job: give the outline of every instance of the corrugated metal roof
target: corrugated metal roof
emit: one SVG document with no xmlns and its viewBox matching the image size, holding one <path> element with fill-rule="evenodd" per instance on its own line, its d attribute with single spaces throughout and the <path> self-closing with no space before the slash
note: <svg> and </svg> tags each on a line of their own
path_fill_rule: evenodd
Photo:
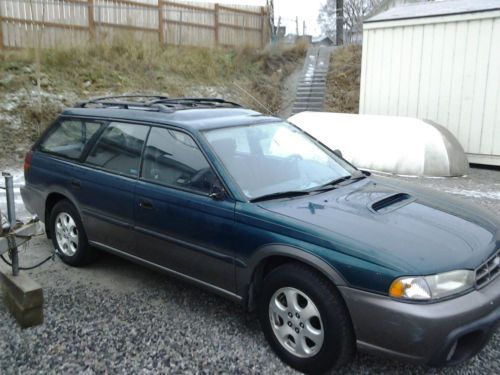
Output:
<svg viewBox="0 0 500 375">
<path fill-rule="evenodd" d="M 408 4 L 390 9 L 366 20 L 365 23 L 372 22 L 391 21 L 395 20 L 421 18 L 460 14 L 473 13 L 495 10 L 500 10 L 500 0 L 450 0 L 446 1 L 426 2 L 412 4 Z"/>
</svg>

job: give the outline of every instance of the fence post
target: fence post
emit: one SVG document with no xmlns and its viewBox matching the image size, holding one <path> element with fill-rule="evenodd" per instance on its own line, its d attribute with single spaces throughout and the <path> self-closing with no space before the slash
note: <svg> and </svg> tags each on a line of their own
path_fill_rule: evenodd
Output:
<svg viewBox="0 0 500 375">
<path fill-rule="evenodd" d="M 4 47 L 3 38 L 3 29 L 2 31 L 3 23 L 3 18 L 0 13 L 0 49 L 1 51 Z"/>
<path fill-rule="evenodd" d="M 93 42 L 95 39 L 95 30 L 94 11 L 94 0 L 87 0 L 88 6 L 87 4 L 88 10 L 88 26 L 89 30 L 90 38 Z"/>
<path fill-rule="evenodd" d="M 183 13 L 181 9 L 180 13 L 179 22 L 179 31 L 178 42 L 178 46 L 181 46 L 182 42 L 182 31 Z"/>
<path fill-rule="evenodd" d="M 217 2 L 214 7 L 214 28 L 215 44 L 218 45 L 219 45 L 219 5 Z"/>
<path fill-rule="evenodd" d="M 264 6 L 261 6 L 261 48 L 263 48 L 265 47 L 266 29 L 267 19 L 266 21 L 267 16 L 266 11 Z"/>
<path fill-rule="evenodd" d="M 159 42 L 162 47 L 165 43 L 164 32 L 164 28 L 163 9 L 163 0 L 158 0 L 158 19 L 159 27 L 158 25 L 159 41 Z"/>
</svg>

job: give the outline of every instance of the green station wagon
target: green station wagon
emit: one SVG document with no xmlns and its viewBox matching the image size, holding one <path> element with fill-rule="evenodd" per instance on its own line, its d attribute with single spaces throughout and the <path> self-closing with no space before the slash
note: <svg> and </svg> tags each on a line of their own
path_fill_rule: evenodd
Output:
<svg viewBox="0 0 500 375">
<path fill-rule="evenodd" d="M 459 363 L 478 353 L 496 329 L 500 319 L 500 227 L 498 217 L 475 206 L 453 200 L 448 196 L 359 170 L 312 137 L 291 124 L 220 99 L 141 97 L 98 98 L 65 110 L 34 145 L 25 160 L 26 185 L 21 190 L 26 207 L 41 218 L 63 261 L 76 267 L 91 261 L 98 248 L 182 278 L 236 301 L 249 311 L 256 311 L 269 345 L 285 363 L 302 372 L 321 373 L 349 362 L 356 349 L 435 366 Z"/>
</svg>

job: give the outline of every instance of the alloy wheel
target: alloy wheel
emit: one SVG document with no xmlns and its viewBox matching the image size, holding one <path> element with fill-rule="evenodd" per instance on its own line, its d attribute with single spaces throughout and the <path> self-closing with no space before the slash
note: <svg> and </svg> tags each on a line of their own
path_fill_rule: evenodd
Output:
<svg viewBox="0 0 500 375">
<path fill-rule="evenodd" d="M 69 256 L 73 256 L 77 252 L 78 248 L 79 238 L 78 233 L 78 229 L 74 220 L 71 215 L 65 212 L 60 212 L 56 218 L 55 225 L 55 233 L 57 242 L 59 249 L 64 255 Z"/>
<path fill-rule="evenodd" d="M 301 358 L 309 358 L 317 354 L 320 350 L 323 344 L 324 338 L 324 330 L 319 311 L 313 301 L 303 292 L 297 289 L 290 287 L 284 287 L 276 291 L 271 298 L 269 305 L 269 317 L 272 329 L 279 343 L 287 350 L 294 355 Z"/>
</svg>

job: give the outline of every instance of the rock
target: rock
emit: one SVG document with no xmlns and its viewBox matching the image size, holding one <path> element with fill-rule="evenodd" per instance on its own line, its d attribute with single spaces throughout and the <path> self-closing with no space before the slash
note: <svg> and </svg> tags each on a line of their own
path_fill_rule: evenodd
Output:
<svg viewBox="0 0 500 375">
<path fill-rule="evenodd" d="M 14 78 L 14 75 L 12 74 L 8 74 L 6 75 L 0 79 L 0 86 L 7 87 L 8 84 L 11 83 Z"/>
<path fill-rule="evenodd" d="M 46 76 L 42 76 L 40 79 L 40 86 L 44 88 L 46 88 L 50 86 L 50 82 L 48 78 Z"/>
<path fill-rule="evenodd" d="M 88 80 L 86 81 L 85 81 L 83 85 L 85 88 L 89 88 L 92 84 L 92 81 Z"/>
<path fill-rule="evenodd" d="M 33 71 L 33 69 L 31 67 L 27 66 L 26 66 L 22 68 L 22 72 L 27 74 L 31 74 Z"/>
</svg>

